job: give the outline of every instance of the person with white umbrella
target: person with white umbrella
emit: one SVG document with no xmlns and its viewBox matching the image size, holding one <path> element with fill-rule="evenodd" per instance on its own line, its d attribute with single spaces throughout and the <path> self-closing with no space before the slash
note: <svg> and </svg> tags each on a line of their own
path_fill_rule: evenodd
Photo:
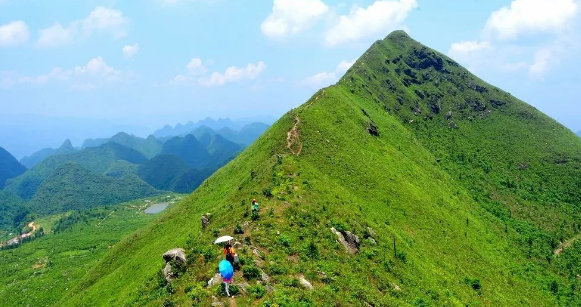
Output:
<svg viewBox="0 0 581 307">
<path fill-rule="evenodd" d="M 217 238 L 215 242 L 213 243 L 217 244 L 226 242 L 226 245 L 224 246 L 224 250 L 223 252 L 226 259 L 226 260 L 230 262 L 232 266 L 234 266 L 236 255 L 235 251 L 230 242 L 234 239 L 230 236 L 223 236 L 218 238 Z"/>
</svg>

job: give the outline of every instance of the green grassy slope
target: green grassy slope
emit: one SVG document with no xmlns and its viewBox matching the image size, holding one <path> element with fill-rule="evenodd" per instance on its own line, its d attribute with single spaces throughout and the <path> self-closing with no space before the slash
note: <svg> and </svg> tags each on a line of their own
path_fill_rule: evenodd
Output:
<svg viewBox="0 0 581 307">
<path fill-rule="evenodd" d="M 60 166 L 42 183 L 34 197 L 31 201 L 31 207 L 33 211 L 42 214 L 53 214 L 59 212 L 65 212 L 71 210 L 80 210 L 103 205 L 115 204 L 131 200 L 140 197 L 146 197 L 160 194 L 160 192 L 144 182 L 135 175 L 132 174 L 116 178 L 103 175 L 96 174 L 73 162 L 69 162 Z"/>
<path fill-rule="evenodd" d="M 7 151 L 0 146 L 0 189 L 4 188 L 5 184 L 8 179 L 16 177 L 20 175 L 26 171 L 26 167 L 21 164 Z"/>
<path fill-rule="evenodd" d="M 66 293 L 72 290 L 85 273 L 103 254 L 120 241 L 122 237 L 156 219 L 160 215 L 148 215 L 141 212 L 135 207 L 144 205 L 143 200 L 118 205 L 113 208 L 99 208 L 72 214 L 68 213 L 48 217 L 34 221 L 46 231 L 44 236 L 22 245 L 15 249 L 0 251 L 0 300 L 3 306 L 49 306 L 57 301 Z M 58 233 L 53 233 L 53 223 L 62 227 Z"/>
<path fill-rule="evenodd" d="M 369 48 L 337 85 L 319 91 L 304 105 L 286 114 L 249 148 L 203 183 L 199 189 L 155 223 L 126 238 L 94 266 L 75 290 L 58 302 L 57 306 L 189 306 L 199 301 L 199 306 L 208 306 L 218 288 L 205 288 L 206 281 L 214 275 L 221 251 L 210 243 L 217 235 L 232 234 L 239 224 L 245 233 L 237 235 L 245 278 L 236 274 L 235 283 L 250 281 L 251 291 L 234 299 L 238 306 L 573 306 L 581 304 L 577 266 L 581 248 L 575 241 L 556 258 L 551 248 L 558 233 L 565 237 L 580 230 L 572 220 L 579 215 L 579 190 L 567 189 L 579 183 L 578 163 L 581 141 L 570 132 L 531 107 L 478 80 L 449 59 L 428 49 L 412 51 L 420 45 L 398 31 Z M 177 246 L 186 248 L 190 260 L 186 271 L 169 286 L 159 280 L 163 252 Z M 338 242 L 330 227 L 355 233 L 361 240 L 360 252 L 351 256 Z M 262 218 L 252 222 L 247 215 L 250 198 L 260 198 Z M 253 267 L 271 276 L 267 284 L 275 288 L 270 293 L 252 277 Z M 201 231 L 199 216 L 206 212 L 214 213 L 210 228 Z M 304 276 L 314 285 L 314 292 L 300 288 L 297 277 Z M 561 219 L 551 228 L 550 218 Z M 546 149 L 533 148 L 544 142 Z M 515 165 L 515 160 L 529 165 Z"/>
<path fill-rule="evenodd" d="M 104 174 L 112 164 L 119 160 L 123 160 L 135 164 L 142 164 L 148 160 L 140 153 L 134 150 L 113 142 L 111 142 L 94 148 L 87 148 L 83 150 L 69 154 L 53 156 L 47 158 L 37 165 L 20 176 L 12 179 L 7 182 L 6 190 L 10 191 L 25 199 L 31 199 L 34 195 L 41 184 L 46 179 L 60 166 L 69 162 L 74 162 L 91 171 L 98 174 Z"/>
</svg>

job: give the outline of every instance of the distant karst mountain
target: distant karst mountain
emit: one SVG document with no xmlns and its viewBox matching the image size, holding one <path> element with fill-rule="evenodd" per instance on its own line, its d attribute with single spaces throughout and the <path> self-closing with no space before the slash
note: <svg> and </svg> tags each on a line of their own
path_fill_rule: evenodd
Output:
<svg viewBox="0 0 581 307">
<path fill-rule="evenodd" d="M 53 171 L 47 179 L 42 182 L 34 196 L 31 202 L 31 206 L 34 211 L 41 214 L 47 214 L 61 212 L 65 212 L 71 210 L 80 210 L 103 205 L 115 204 L 134 199 L 138 197 L 146 197 L 160 194 L 157 190 L 144 182 L 135 175 L 122 176 L 118 178 L 98 174 L 90 171 L 79 164 L 74 162 L 70 162 L 59 166 Z"/>
<path fill-rule="evenodd" d="M 110 138 L 92 139 L 86 139 L 81 147 L 82 148 L 98 147 L 108 142 L 113 142 L 135 150 L 143 154 L 146 158 L 151 158 L 158 154 L 161 150 L 162 144 L 157 138 L 152 135 L 145 139 L 132 135 L 122 132 L 120 132 Z"/>
<path fill-rule="evenodd" d="M 144 155 L 135 150 L 113 142 L 109 142 L 98 147 L 86 149 L 67 154 L 50 156 L 20 176 L 9 180 L 6 186 L 6 190 L 14 193 L 26 200 L 31 199 L 37 191 L 41 184 L 60 166 L 69 162 L 75 162 L 84 168 L 98 174 L 104 174 L 109 171 L 112 165 L 117 163 L 118 160 L 123 160 L 133 164 L 141 164 L 149 161 Z"/>
<path fill-rule="evenodd" d="M 29 169 L 33 167 L 48 157 L 53 155 L 57 155 L 71 153 L 76 151 L 71 142 L 67 139 L 58 149 L 46 148 L 36 152 L 29 157 L 27 156 L 23 157 L 19 162 L 24 165 Z"/>
<path fill-rule="evenodd" d="M 219 134 L 227 140 L 246 146 L 250 145 L 255 140 L 270 126 L 260 122 L 244 123 L 246 122 L 233 122 L 229 119 L 223 119 L 215 120 L 208 118 L 197 123 L 189 122 L 185 125 L 179 124 L 172 128 L 171 126 L 167 125 L 163 128 L 155 132 L 154 135 L 162 141 L 165 141 L 175 136 L 185 136 L 189 134 L 193 134 L 198 138 L 202 137 L 205 134 L 213 135 L 215 134 Z"/>
<path fill-rule="evenodd" d="M 353 65 L 337 84 L 320 90 L 303 105 L 288 112 L 247 149 L 205 181 L 192 195 L 172 208 L 159 222 L 148 225 L 112 248 L 55 306 L 208 306 L 213 305 L 274 306 L 581 306 L 579 279 L 581 251 L 581 139 L 554 120 L 495 86 L 485 83 L 450 58 L 411 39 L 404 31 L 397 31 L 374 43 Z M 220 235 L 236 235 L 242 271 L 233 280 L 242 290 L 233 298 L 222 297 L 219 283 L 208 286 L 221 257 L 213 241 Z M 189 260 L 168 284 L 161 275 L 166 263 L 160 255 L 175 247 L 183 247 Z M 172 141 L 172 148 L 197 148 L 209 141 L 205 136 L 196 143 L 180 139 Z M 257 221 L 250 218 L 248 201 L 258 197 L 261 209 Z M 213 213 L 210 224 L 203 228 L 198 217 L 207 212 Z"/>
<path fill-rule="evenodd" d="M 0 189 L 4 188 L 5 184 L 8 179 L 16 177 L 20 175 L 26 171 L 26 167 L 18 162 L 19 161 L 7 151 L 4 148 L 0 147 Z"/>
</svg>

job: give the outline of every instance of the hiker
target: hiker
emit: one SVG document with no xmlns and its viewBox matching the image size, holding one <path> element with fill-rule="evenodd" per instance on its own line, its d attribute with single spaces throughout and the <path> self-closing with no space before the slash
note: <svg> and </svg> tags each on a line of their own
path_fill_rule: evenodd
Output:
<svg viewBox="0 0 581 307">
<path fill-rule="evenodd" d="M 230 298 L 229 288 L 229 284 L 232 283 L 233 279 L 233 268 L 230 262 L 225 260 L 222 260 L 219 264 L 219 271 L 222 278 L 223 283 L 224 283 L 226 293 Z"/>
<path fill-rule="evenodd" d="M 224 255 L 227 261 L 230 262 L 230 263 L 233 267 L 235 263 L 235 251 L 231 244 L 231 240 L 229 240 L 225 246 L 224 249 Z"/>
<path fill-rule="evenodd" d="M 258 219 L 259 205 L 256 199 L 253 199 L 252 202 L 252 206 L 251 208 L 252 212 L 251 216 L 252 220 L 254 220 Z"/>
</svg>

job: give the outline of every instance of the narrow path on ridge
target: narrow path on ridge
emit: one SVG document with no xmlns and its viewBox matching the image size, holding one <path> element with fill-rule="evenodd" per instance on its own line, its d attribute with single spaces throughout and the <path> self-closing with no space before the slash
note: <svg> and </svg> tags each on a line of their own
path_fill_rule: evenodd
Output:
<svg viewBox="0 0 581 307">
<path fill-rule="evenodd" d="M 301 121 L 299 116 L 295 116 L 295 123 L 293 127 L 287 133 L 287 147 L 291 152 L 293 154 L 299 156 L 302 150 L 302 145 L 298 131 L 298 127 L 299 127 Z M 299 148 L 295 149 L 293 149 L 293 145 L 294 145 Z"/>
<path fill-rule="evenodd" d="M 564 242 L 559 242 L 559 246 L 554 251 L 554 256 L 557 257 L 566 249 L 571 247 L 574 242 L 580 239 L 581 239 L 581 234 L 579 234 L 569 239 Z"/>
</svg>

